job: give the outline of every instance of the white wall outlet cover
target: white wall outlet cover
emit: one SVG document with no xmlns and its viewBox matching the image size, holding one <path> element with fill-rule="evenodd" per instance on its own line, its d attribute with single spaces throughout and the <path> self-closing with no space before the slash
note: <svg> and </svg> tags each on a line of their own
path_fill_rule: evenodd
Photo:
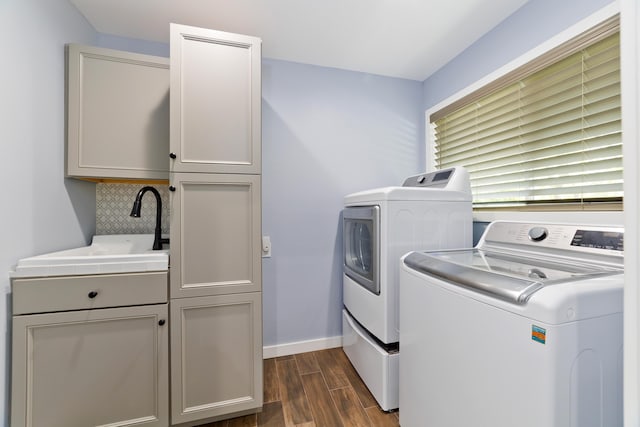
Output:
<svg viewBox="0 0 640 427">
<path fill-rule="evenodd" d="M 271 257 L 271 241 L 269 236 L 263 236 L 262 239 L 262 256 L 265 257 Z"/>
</svg>

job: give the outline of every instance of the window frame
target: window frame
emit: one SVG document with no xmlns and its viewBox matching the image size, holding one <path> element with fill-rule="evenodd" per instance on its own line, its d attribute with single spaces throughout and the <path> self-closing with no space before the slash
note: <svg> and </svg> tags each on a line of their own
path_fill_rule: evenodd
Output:
<svg viewBox="0 0 640 427">
<path fill-rule="evenodd" d="M 425 159 L 427 172 L 436 170 L 437 166 L 435 156 L 435 144 L 434 131 L 430 119 L 433 114 L 441 111 L 451 105 L 486 87 L 491 86 L 497 80 L 503 79 L 520 68 L 536 61 L 541 57 L 552 51 L 557 49 L 580 36 L 588 32 L 619 15 L 619 8 L 617 4 L 611 4 L 570 27 L 543 43 L 520 56 L 496 70 L 429 108 L 425 112 Z M 475 210 L 490 211 L 511 211 L 538 212 L 546 210 L 563 212 L 597 211 L 622 211 L 622 202 L 607 203 L 591 205 L 587 204 L 582 206 L 566 204 L 560 204 L 556 206 L 543 205 L 539 206 L 533 205 L 526 205 L 515 207 L 474 208 Z"/>
</svg>

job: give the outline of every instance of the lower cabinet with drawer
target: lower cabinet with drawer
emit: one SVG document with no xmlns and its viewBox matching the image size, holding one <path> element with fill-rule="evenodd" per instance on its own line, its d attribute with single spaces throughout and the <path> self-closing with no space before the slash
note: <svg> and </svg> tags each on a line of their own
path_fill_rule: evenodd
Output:
<svg viewBox="0 0 640 427">
<path fill-rule="evenodd" d="M 160 427 L 169 425 L 169 396 L 167 272 L 131 274 L 24 279 L 13 279 L 12 284 L 15 310 L 13 315 L 12 388 L 11 425 L 15 427 L 80 427 L 106 425 L 115 426 L 149 426 Z M 37 288 L 41 295 L 50 292 L 52 296 L 48 299 L 30 298 L 21 299 L 24 293 L 28 294 Z M 70 308 L 68 301 L 75 301 L 76 309 Z M 136 295 L 135 305 L 131 305 L 132 295 Z"/>
</svg>

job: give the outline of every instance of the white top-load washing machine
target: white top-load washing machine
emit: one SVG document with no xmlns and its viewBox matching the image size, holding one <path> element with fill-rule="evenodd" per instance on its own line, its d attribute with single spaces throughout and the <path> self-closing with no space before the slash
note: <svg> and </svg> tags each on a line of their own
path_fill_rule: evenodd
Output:
<svg viewBox="0 0 640 427">
<path fill-rule="evenodd" d="M 403 257 L 400 269 L 400 347 L 402 354 L 400 369 L 400 422 L 403 427 L 439 426 L 456 427 L 482 426 L 501 427 L 617 427 L 622 425 L 623 228 L 495 221 L 488 226 L 475 249 L 409 253 Z"/>
<path fill-rule="evenodd" d="M 348 195 L 344 199 L 343 223 L 344 257 L 343 293 L 345 310 L 343 314 L 343 348 L 355 368 L 384 411 L 398 408 L 398 271 L 401 256 L 410 250 L 459 248 L 470 247 L 472 239 L 472 218 L 471 195 L 468 173 L 462 168 L 450 168 L 407 178 L 402 186 L 380 188 Z"/>
</svg>

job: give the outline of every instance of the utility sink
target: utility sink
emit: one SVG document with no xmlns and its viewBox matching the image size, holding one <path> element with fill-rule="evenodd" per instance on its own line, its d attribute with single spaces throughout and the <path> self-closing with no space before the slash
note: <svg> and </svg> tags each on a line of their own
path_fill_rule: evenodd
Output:
<svg viewBox="0 0 640 427">
<path fill-rule="evenodd" d="M 124 273 L 168 270 L 169 261 L 169 250 L 152 250 L 154 234 L 124 234 L 122 235 L 97 235 L 93 237 L 91 245 L 22 259 L 20 259 L 10 277 L 32 277 Z"/>
</svg>

